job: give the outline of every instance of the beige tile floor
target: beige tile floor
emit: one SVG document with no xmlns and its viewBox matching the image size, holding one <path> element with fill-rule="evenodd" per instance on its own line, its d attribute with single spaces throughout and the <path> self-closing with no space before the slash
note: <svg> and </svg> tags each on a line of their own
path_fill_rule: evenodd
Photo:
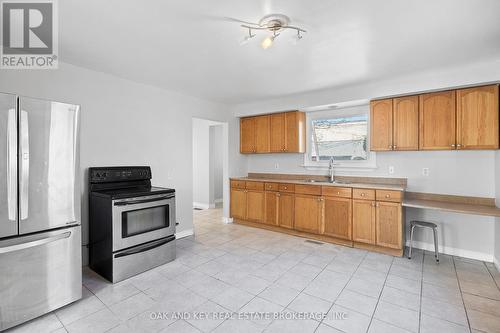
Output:
<svg viewBox="0 0 500 333">
<path fill-rule="evenodd" d="M 84 270 L 84 299 L 12 330 L 16 332 L 216 332 L 401 332 L 500 332 L 500 275 L 491 264 L 477 261 L 442 255 L 440 265 L 436 264 L 431 253 L 416 252 L 413 259 L 397 258 L 329 244 L 317 245 L 296 237 L 233 224 L 221 224 L 221 209 L 195 211 L 195 236 L 178 240 L 178 260 L 114 285 L 110 284 L 88 269 Z M 239 313 L 264 312 L 282 314 L 287 320 L 259 318 L 249 320 L 217 318 L 201 319 L 192 318 L 174 319 L 168 316 L 171 312 L 204 313 Z M 292 316 L 308 312 L 330 314 L 323 318 L 317 317 L 297 319 Z M 151 320 L 152 315 L 158 316 L 158 312 L 167 314 L 163 320 Z"/>
</svg>

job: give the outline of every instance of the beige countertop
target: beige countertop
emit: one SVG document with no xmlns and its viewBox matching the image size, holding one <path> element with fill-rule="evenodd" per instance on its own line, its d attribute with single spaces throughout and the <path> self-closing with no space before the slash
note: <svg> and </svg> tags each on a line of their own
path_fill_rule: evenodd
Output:
<svg viewBox="0 0 500 333">
<path fill-rule="evenodd" d="M 360 183 L 356 182 L 348 183 L 332 183 L 320 181 L 313 182 L 309 182 L 304 180 L 276 179 L 270 178 L 261 178 L 239 177 L 231 177 L 230 180 L 253 181 L 266 182 L 285 183 L 292 184 L 309 185 L 324 186 L 343 187 L 356 188 L 375 189 L 386 190 L 405 191 L 405 187 L 398 185 L 383 184 L 367 183 Z"/>
</svg>

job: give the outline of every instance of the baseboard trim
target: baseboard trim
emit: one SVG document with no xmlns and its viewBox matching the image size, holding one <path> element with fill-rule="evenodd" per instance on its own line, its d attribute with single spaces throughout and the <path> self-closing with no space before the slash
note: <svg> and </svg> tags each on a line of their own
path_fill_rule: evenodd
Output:
<svg viewBox="0 0 500 333">
<path fill-rule="evenodd" d="M 194 235 L 194 230 L 192 229 L 187 229 L 189 230 L 184 230 L 176 233 L 176 239 L 179 239 L 187 237 Z"/>
<path fill-rule="evenodd" d="M 193 208 L 205 209 L 214 208 L 209 206 L 211 205 L 205 203 L 193 202 Z"/>
<path fill-rule="evenodd" d="M 494 258 L 493 255 L 480 252 L 473 251 L 444 246 L 440 245 L 439 247 L 438 245 L 439 253 L 456 256 L 488 262 L 494 262 Z M 417 241 L 413 241 L 413 248 L 421 249 L 432 252 L 434 251 L 434 244 Z M 410 243 L 408 239 L 405 245 L 409 247 Z"/>
<path fill-rule="evenodd" d="M 498 271 L 500 272 L 500 259 L 494 257 L 493 259 L 493 263 Z"/>
<path fill-rule="evenodd" d="M 233 222 L 233 218 L 227 217 L 222 217 L 222 222 L 226 224 L 234 223 Z"/>
</svg>

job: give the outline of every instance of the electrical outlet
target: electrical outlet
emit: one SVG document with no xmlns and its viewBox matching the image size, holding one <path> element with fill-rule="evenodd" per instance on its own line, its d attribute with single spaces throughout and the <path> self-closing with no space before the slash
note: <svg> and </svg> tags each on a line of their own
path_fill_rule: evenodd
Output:
<svg viewBox="0 0 500 333">
<path fill-rule="evenodd" d="M 279 168 L 279 163 L 275 163 L 274 167 L 277 171 Z"/>
<path fill-rule="evenodd" d="M 389 174 L 394 174 L 395 171 L 394 166 L 389 166 L 388 171 Z"/>
<path fill-rule="evenodd" d="M 429 176 L 429 168 L 423 168 L 422 171 L 422 175 L 425 176 Z"/>
</svg>

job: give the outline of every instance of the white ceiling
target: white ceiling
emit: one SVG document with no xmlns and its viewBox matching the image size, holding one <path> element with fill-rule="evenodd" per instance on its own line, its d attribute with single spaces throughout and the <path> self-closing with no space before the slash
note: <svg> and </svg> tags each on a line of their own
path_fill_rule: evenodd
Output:
<svg viewBox="0 0 500 333">
<path fill-rule="evenodd" d="M 125 78 L 225 103 L 240 103 L 356 83 L 445 66 L 476 62 L 500 57 L 500 0 L 279 0 L 275 1 L 241 0 L 64 0 L 59 2 L 60 20 L 59 32 L 61 61 L 112 74 Z M 247 32 L 224 16 L 249 21 L 258 21 L 264 14 L 283 13 L 292 18 L 292 24 L 303 26 L 309 31 L 299 44 L 293 45 L 289 40 L 293 33 L 284 33 L 270 49 L 264 50 L 259 47 L 263 34 L 243 47 L 238 43 Z"/>
</svg>

